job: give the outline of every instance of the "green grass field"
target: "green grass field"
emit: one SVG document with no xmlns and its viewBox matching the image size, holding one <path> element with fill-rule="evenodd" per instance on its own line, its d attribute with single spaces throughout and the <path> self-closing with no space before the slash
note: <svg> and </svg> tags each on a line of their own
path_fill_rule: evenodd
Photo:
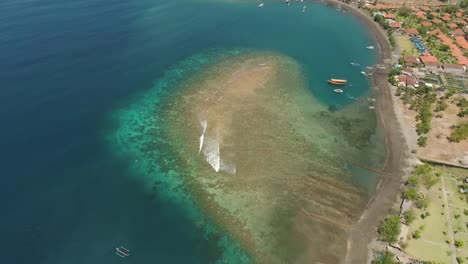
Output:
<svg viewBox="0 0 468 264">
<path fill-rule="evenodd" d="M 468 204 L 466 200 L 466 194 L 462 194 L 459 190 L 459 185 L 462 184 L 467 171 L 462 169 L 449 168 L 436 166 L 435 168 L 441 172 L 443 180 L 433 186 L 431 190 L 421 188 L 420 191 L 429 198 L 430 202 L 427 210 L 414 209 L 418 217 L 410 226 L 409 236 L 410 236 L 405 252 L 417 259 L 428 261 L 435 261 L 438 263 L 453 263 L 453 254 L 468 261 L 468 215 L 465 215 L 465 210 L 468 210 Z M 450 238 L 447 218 L 445 214 L 443 195 L 443 187 L 447 191 L 448 209 L 450 217 L 450 221 L 453 231 L 453 236 L 455 240 L 463 241 L 465 245 L 453 252 L 450 242 Z M 417 239 L 412 238 L 411 234 L 420 228 L 422 225 L 421 237 Z M 427 217 L 423 219 L 419 216 L 427 211 L 431 214 Z"/>
<path fill-rule="evenodd" d="M 418 50 L 416 48 L 413 42 L 412 43 L 408 36 L 395 36 L 395 38 L 399 47 L 401 48 L 402 52 L 402 54 L 417 56 L 419 56 Z"/>
</svg>

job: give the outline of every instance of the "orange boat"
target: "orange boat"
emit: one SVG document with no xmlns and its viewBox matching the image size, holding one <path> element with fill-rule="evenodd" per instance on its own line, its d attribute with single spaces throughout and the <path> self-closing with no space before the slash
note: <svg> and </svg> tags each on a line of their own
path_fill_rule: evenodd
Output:
<svg viewBox="0 0 468 264">
<path fill-rule="evenodd" d="M 339 79 L 330 79 L 329 78 L 328 83 L 336 85 L 343 85 L 347 83 L 347 80 Z"/>
</svg>

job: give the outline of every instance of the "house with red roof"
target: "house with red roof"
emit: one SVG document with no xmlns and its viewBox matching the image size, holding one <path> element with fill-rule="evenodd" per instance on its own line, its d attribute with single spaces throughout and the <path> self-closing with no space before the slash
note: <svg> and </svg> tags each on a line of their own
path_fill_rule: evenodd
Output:
<svg viewBox="0 0 468 264">
<path fill-rule="evenodd" d="M 430 9 L 430 8 L 426 6 L 423 6 L 419 8 L 424 11 L 426 12 L 431 10 Z"/>
<path fill-rule="evenodd" d="M 395 15 L 391 13 L 388 13 L 384 15 L 384 18 L 387 19 L 395 19 Z"/>
<path fill-rule="evenodd" d="M 445 17 L 440 18 L 443 20 L 447 22 L 451 20 L 451 17 L 443 16 Z"/>
<path fill-rule="evenodd" d="M 390 26 L 391 28 L 398 29 L 402 27 L 402 24 L 401 23 L 394 21 L 396 22 L 391 23 Z"/>
<path fill-rule="evenodd" d="M 424 55 L 419 57 L 424 66 L 430 69 L 438 69 L 441 65 L 437 58 L 435 56 L 429 55 Z"/>
<path fill-rule="evenodd" d="M 418 58 L 414 56 L 408 55 L 406 56 L 404 56 L 404 61 L 405 65 L 410 66 L 408 67 L 413 67 L 418 65 L 420 62 Z"/>
<path fill-rule="evenodd" d="M 438 17 L 439 15 L 439 14 L 435 12 L 431 12 L 430 14 L 435 17 Z"/>
<path fill-rule="evenodd" d="M 435 29 L 428 33 L 431 35 L 436 35 L 442 33 L 440 29 L 438 28 L 436 29 Z"/>
<path fill-rule="evenodd" d="M 427 19 L 427 18 L 424 12 L 420 11 L 418 12 L 416 12 L 416 17 L 417 17 L 421 19 Z"/>
<path fill-rule="evenodd" d="M 428 27 L 432 26 L 432 23 L 427 21 L 423 21 L 425 22 L 422 22 L 422 26 L 424 27 Z"/>
<path fill-rule="evenodd" d="M 455 36 L 455 40 L 458 45 L 464 49 L 468 49 L 468 43 L 464 37 L 465 36 L 457 36 L 456 38 Z"/>
<path fill-rule="evenodd" d="M 420 34 L 419 33 L 417 29 L 413 28 L 407 28 L 409 29 L 405 29 L 405 33 L 408 35 L 412 36 L 416 36 Z"/>
<path fill-rule="evenodd" d="M 436 18 L 431 21 L 435 24 L 439 24 L 443 22 L 439 19 Z"/>
<path fill-rule="evenodd" d="M 463 15 L 461 12 L 457 12 L 456 15 L 456 17 L 460 18 L 464 16 Z"/>
<path fill-rule="evenodd" d="M 464 36 L 465 34 L 463 30 L 458 28 L 451 32 L 451 35 L 456 36 Z"/>
<path fill-rule="evenodd" d="M 457 24 L 453 23 L 449 23 L 448 25 L 447 23 L 447 26 L 453 29 L 458 27 Z"/>
</svg>

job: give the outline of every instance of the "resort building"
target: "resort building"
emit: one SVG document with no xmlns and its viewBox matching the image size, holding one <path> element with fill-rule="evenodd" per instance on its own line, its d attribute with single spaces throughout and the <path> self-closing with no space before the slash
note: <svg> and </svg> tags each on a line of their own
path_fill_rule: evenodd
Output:
<svg viewBox="0 0 468 264">
<path fill-rule="evenodd" d="M 458 45 L 462 48 L 464 49 L 468 49 L 468 43 L 464 37 L 465 36 L 459 36 L 455 37 L 455 40 Z"/>
<path fill-rule="evenodd" d="M 405 33 L 410 36 L 418 36 L 419 34 L 418 30 L 414 28 L 409 28 L 405 30 Z"/>
<path fill-rule="evenodd" d="M 446 72 L 454 74 L 465 74 L 466 72 L 466 67 L 461 65 L 455 64 L 445 64 L 441 66 L 444 72 Z"/>
<path fill-rule="evenodd" d="M 431 27 L 432 25 L 432 23 L 427 21 L 423 21 L 425 22 L 422 22 L 422 26 L 425 27 Z"/>
<path fill-rule="evenodd" d="M 431 21 L 435 24 L 439 24 L 443 22 L 439 19 L 436 18 Z"/>
<path fill-rule="evenodd" d="M 450 35 L 457 36 L 464 36 L 465 33 L 464 33 L 462 29 L 456 29 L 450 33 L 452 34 Z"/>
<path fill-rule="evenodd" d="M 390 27 L 395 29 L 399 29 L 403 26 L 402 25 L 401 23 L 394 21 L 396 22 L 391 23 L 390 26 Z"/>
<path fill-rule="evenodd" d="M 404 61 L 406 66 L 413 67 L 417 66 L 420 62 L 418 58 L 414 56 L 408 55 L 406 56 L 404 56 Z"/>
<path fill-rule="evenodd" d="M 391 13 L 387 13 L 389 14 L 385 14 L 384 17 L 386 19 L 395 19 L 395 15 Z"/>
<path fill-rule="evenodd" d="M 424 66 L 430 70 L 435 70 L 439 69 L 441 65 L 437 58 L 435 56 L 429 55 L 424 55 L 419 57 Z"/>
</svg>

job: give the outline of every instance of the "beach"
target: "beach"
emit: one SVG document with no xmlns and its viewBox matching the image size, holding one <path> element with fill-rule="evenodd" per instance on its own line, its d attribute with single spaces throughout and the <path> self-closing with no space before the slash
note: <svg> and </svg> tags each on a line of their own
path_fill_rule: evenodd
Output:
<svg viewBox="0 0 468 264">
<path fill-rule="evenodd" d="M 408 138 L 402 130 L 401 126 L 403 125 L 395 110 L 396 106 L 388 80 L 388 73 L 392 64 L 392 52 L 386 32 L 377 24 L 373 20 L 371 16 L 365 11 L 354 6 L 333 0 L 328 0 L 323 2 L 339 5 L 357 17 L 372 33 L 379 45 L 379 59 L 378 64 L 386 68 L 376 68 L 370 79 L 376 100 L 379 126 L 383 127 L 385 136 L 387 158 L 382 169 L 381 178 L 374 195 L 369 201 L 364 211 L 359 220 L 351 230 L 348 240 L 348 250 L 346 256 L 346 263 L 363 263 L 370 262 L 372 254 L 369 244 L 377 237 L 377 228 L 379 224 L 390 212 L 390 211 L 397 203 L 401 194 L 401 190 L 404 177 L 410 167 L 410 150 L 408 146 Z"/>
</svg>

